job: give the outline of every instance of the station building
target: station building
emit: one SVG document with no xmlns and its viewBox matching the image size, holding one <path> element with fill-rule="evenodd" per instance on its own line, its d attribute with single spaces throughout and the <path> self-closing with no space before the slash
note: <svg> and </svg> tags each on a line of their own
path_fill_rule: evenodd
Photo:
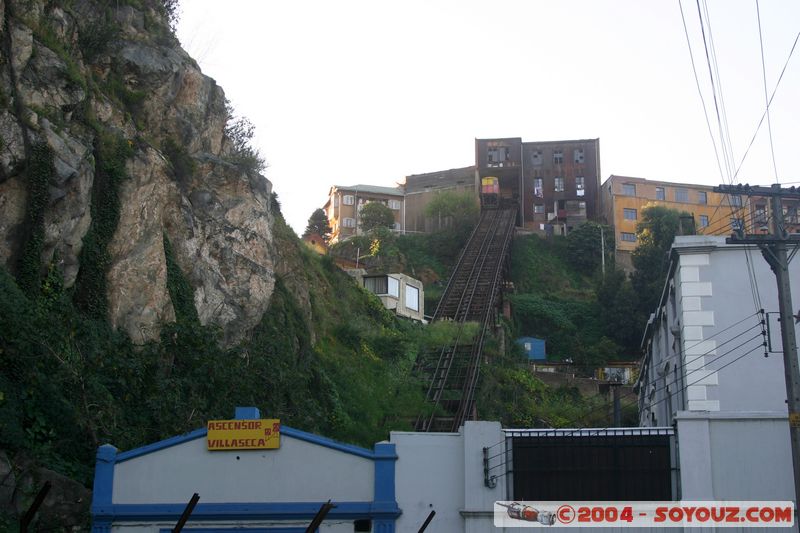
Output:
<svg viewBox="0 0 800 533">
<path fill-rule="evenodd" d="M 93 533 L 162 533 L 172 531 L 195 492 L 200 499 L 182 530 L 188 533 L 292 533 L 305 531 L 320 508 L 329 501 L 335 505 L 316 530 L 322 532 L 417 532 L 431 515 L 426 533 L 508 531 L 517 529 L 494 527 L 496 501 L 659 501 L 733 499 L 794 500 L 787 418 L 772 420 L 781 425 L 768 449 L 744 450 L 734 442 L 720 458 L 709 456 L 710 446 L 701 446 L 703 435 L 690 415 L 679 417 L 674 427 L 579 429 L 505 429 L 497 422 L 468 421 L 455 433 L 392 432 L 388 441 L 377 443 L 370 449 L 346 444 L 284 426 L 280 427 L 277 448 L 241 449 L 242 439 L 213 435 L 212 425 L 263 422 L 256 408 L 238 408 L 234 420 L 210 422 L 208 427 L 129 451 L 119 451 L 109 444 L 98 448 L 92 508 Z M 675 527 L 662 529 L 674 533 L 683 530 Z"/>
</svg>

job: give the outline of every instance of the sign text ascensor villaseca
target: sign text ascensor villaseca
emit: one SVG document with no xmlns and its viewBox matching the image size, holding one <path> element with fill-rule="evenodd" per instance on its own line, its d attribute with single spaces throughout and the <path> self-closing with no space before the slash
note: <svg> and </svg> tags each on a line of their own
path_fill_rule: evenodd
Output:
<svg viewBox="0 0 800 533">
<path fill-rule="evenodd" d="M 259 420 L 212 420 L 207 422 L 207 447 L 209 451 L 230 450 L 265 449 L 277 449 L 280 445 L 280 419 L 261 419 Z"/>
</svg>

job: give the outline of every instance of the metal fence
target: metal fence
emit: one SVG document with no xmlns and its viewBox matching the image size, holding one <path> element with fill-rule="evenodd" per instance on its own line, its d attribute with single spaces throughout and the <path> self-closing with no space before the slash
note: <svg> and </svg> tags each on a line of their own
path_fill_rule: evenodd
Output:
<svg viewBox="0 0 800 533">
<path fill-rule="evenodd" d="M 623 428 L 596 430 L 528 430 L 507 432 L 507 449 L 511 456 L 508 484 L 514 500 L 537 501 L 657 501 L 676 500 L 678 495 L 674 435 L 672 428 Z"/>
</svg>

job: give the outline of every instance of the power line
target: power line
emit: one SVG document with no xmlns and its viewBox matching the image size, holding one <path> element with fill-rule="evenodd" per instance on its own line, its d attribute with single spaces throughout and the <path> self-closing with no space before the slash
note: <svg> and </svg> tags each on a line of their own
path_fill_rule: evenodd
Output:
<svg viewBox="0 0 800 533">
<path fill-rule="evenodd" d="M 719 71 L 716 51 L 714 43 L 710 17 L 706 0 L 702 0 L 703 8 L 701 10 L 701 0 L 696 0 L 698 14 L 708 68 L 715 107 L 723 155 L 729 184 L 733 185 L 734 178 L 732 174 L 734 162 L 733 151 L 724 103 L 721 77 Z M 758 283 L 749 256 L 746 265 L 750 287 L 755 309 L 760 309 L 760 301 Z M 708 39 L 705 29 L 708 25 Z M 705 12 L 705 24 L 703 18 L 703 12 Z M 717 79 L 715 84 L 714 73 Z M 719 104 L 717 97 L 719 93 Z"/>
<path fill-rule="evenodd" d="M 736 180 L 743 164 L 753 144 L 763 122 L 765 117 L 780 84 L 789 62 L 800 39 L 800 32 L 798 32 L 783 68 L 770 97 L 767 103 L 767 107 L 761 117 L 755 131 L 734 175 L 732 180 Z"/>
<path fill-rule="evenodd" d="M 692 357 L 704 357 L 715 351 L 721 346 L 727 344 L 744 335 L 748 332 L 757 327 L 765 325 L 763 319 L 756 324 L 738 334 L 712 349 L 702 354 Z M 766 333 L 762 331 L 742 343 L 710 360 L 707 364 L 713 363 L 729 355 L 746 344 L 761 336 L 763 338 Z M 608 405 L 602 405 L 585 413 L 579 418 L 575 422 L 583 421 L 588 416 L 602 409 L 608 409 Z M 706 368 L 700 368 L 687 372 L 683 377 L 685 378 L 701 370 L 709 370 Z M 621 396 L 620 399 L 626 397 L 636 394 L 633 390 Z M 650 386 L 652 382 L 643 385 L 646 387 Z M 664 388 L 660 388 L 655 391 L 656 393 Z"/>
<path fill-rule="evenodd" d="M 724 181 L 724 176 L 715 139 L 713 134 L 708 116 L 706 103 L 701 89 L 692 50 L 689 36 L 681 0 L 678 1 L 688 48 L 693 72 L 696 83 L 697 90 L 700 97 L 703 110 L 708 130 L 712 143 L 714 149 L 715 157 L 720 174 L 720 178 Z"/>
<path fill-rule="evenodd" d="M 694 381 L 683 386 L 677 389 L 673 392 L 668 392 L 667 396 L 650 404 L 650 407 L 654 407 L 665 401 L 671 400 L 673 396 L 685 390 L 689 387 L 697 384 L 707 378 L 707 376 L 703 376 Z M 715 370 L 711 371 L 709 375 L 717 373 L 727 367 L 749 355 L 759 349 L 766 346 L 766 341 L 762 342 L 737 357 L 721 366 Z M 749 339 L 732 350 L 714 359 L 710 362 L 715 362 L 755 339 L 762 334 L 759 334 Z M 658 392 L 667 389 L 670 384 L 668 384 L 656 390 Z M 597 433 L 611 428 L 610 427 L 596 429 Z M 707 369 L 707 368 L 698 369 L 686 374 L 687 376 L 694 372 Z M 634 405 L 634 402 L 627 405 L 630 406 Z M 591 432 L 595 428 L 588 428 Z M 673 380 L 672 384 L 677 383 Z"/>
<path fill-rule="evenodd" d="M 723 81 L 719 71 L 719 66 L 711 23 L 711 18 L 708 9 L 707 0 L 702 0 L 703 10 L 705 14 L 705 18 L 708 29 L 709 47 L 719 95 L 719 100 L 722 120 L 720 126 L 721 141 L 727 154 L 726 163 L 726 167 L 728 170 L 728 178 L 731 179 L 731 173 L 734 163 L 733 151 L 730 136 L 723 90 Z"/>
<path fill-rule="evenodd" d="M 759 0 L 756 0 L 756 6 L 759 34 L 760 48 L 762 72 L 764 91 L 764 96 L 769 136 L 771 154 L 776 183 L 779 183 L 773 143 L 773 137 L 771 127 L 771 121 L 769 109 L 769 103 L 765 68 L 764 51 L 760 13 Z"/>
<path fill-rule="evenodd" d="M 690 383 L 685 384 L 674 391 L 668 392 L 665 397 L 650 404 L 650 408 L 654 407 L 664 402 L 671 400 L 673 396 L 682 392 L 706 379 L 709 375 L 714 374 L 735 363 L 759 349 L 766 346 L 766 341 L 764 341 L 743 353 L 734 359 L 722 365 L 718 368 Z M 583 429 L 588 430 L 587 436 L 592 436 L 592 432 L 598 434 L 611 428 L 611 425 L 603 428 L 576 428 L 571 432 L 560 436 L 568 437 Z M 717 357 L 711 362 L 715 362 L 728 355 L 734 351 L 759 337 L 762 334 L 758 334 L 737 346 L 737 347 Z M 509 463 L 507 459 L 496 466 L 489 468 L 491 470 Z M 686 376 L 702 370 L 708 371 L 710 369 L 704 368 L 700 368 L 686 374 Z M 655 393 L 666 389 L 671 385 L 667 383 L 665 386 L 656 390 Z M 627 404 L 626 407 L 632 406 L 638 403 L 638 396 L 636 401 Z M 632 393 L 627 393 L 620 397 L 620 401 L 625 397 L 630 396 Z M 545 428 L 551 429 L 555 432 L 558 428 Z M 493 456 L 494 459 L 503 453 Z M 602 406 L 607 409 L 608 405 Z M 677 383 L 674 380 L 671 384 Z"/>
<path fill-rule="evenodd" d="M 742 324 L 755 316 L 760 314 L 763 310 L 759 310 L 759 312 L 753 313 L 744 317 L 722 329 L 718 330 L 712 335 L 706 338 L 684 347 L 682 351 L 687 351 L 706 342 L 712 340 L 726 332 Z M 707 355 L 721 346 L 725 345 L 755 328 L 763 324 L 763 320 L 759 320 L 758 322 L 735 336 L 718 345 L 713 349 L 701 355 Z M 585 418 L 599 408 L 596 408 L 583 414 L 578 418 L 568 422 L 568 424 L 577 424 Z M 592 401 L 605 395 L 602 394 L 596 394 L 585 399 L 587 401 Z M 491 449 L 497 446 L 504 444 L 506 440 L 502 440 L 486 448 Z M 599 407 L 608 408 L 607 404 Z M 632 393 L 626 393 L 626 397 Z"/>
</svg>

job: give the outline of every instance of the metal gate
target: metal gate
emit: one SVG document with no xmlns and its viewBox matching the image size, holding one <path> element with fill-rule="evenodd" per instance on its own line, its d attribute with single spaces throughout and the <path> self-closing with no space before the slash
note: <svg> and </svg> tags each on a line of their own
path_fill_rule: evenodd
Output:
<svg viewBox="0 0 800 533">
<path fill-rule="evenodd" d="M 675 442 L 673 428 L 618 428 L 612 429 L 550 430 L 507 430 L 507 451 L 511 456 L 508 478 L 510 492 L 515 500 L 536 501 L 666 501 L 678 499 Z"/>
</svg>

